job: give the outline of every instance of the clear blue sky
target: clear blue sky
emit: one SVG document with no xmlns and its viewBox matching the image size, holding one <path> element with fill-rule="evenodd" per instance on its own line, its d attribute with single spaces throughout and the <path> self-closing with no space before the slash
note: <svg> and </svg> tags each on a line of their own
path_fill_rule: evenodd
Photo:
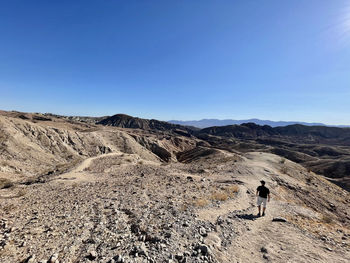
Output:
<svg viewBox="0 0 350 263">
<path fill-rule="evenodd" d="M 0 2 L 0 109 L 33 112 L 49 112 L 71 115 L 92 115 L 97 116 L 124 113 L 141 117 L 165 120 L 173 119 L 230 118 L 236 119 L 255 118 L 278 120 L 316 121 L 331 124 L 350 124 L 350 0 L 244 0 L 216 1 L 208 0 L 160 1 L 144 0 L 80 0 L 32 0 L 9 0 Z"/>
</svg>

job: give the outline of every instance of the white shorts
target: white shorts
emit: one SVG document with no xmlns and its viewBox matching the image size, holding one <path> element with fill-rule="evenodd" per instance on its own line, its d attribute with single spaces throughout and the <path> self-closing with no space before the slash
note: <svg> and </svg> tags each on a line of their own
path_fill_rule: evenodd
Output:
<svg viewBox="0 0 350 263">
<path fill-rule="evenodd" d="M 267 198 L 265 198 L 258 196 L 257 200 L 257 204 L 259 207 L 262 203 L 264 208 L 265 206 L 266 208 L 267 202 Z"/>
</svg>

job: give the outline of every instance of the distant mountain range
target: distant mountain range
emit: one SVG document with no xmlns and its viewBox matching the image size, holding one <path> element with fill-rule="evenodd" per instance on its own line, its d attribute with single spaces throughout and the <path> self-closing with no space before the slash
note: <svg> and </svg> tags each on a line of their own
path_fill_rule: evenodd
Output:
<svg viewBox="0 0 350 263">
<path fill-rule="evenodd" d="M 216 119 L 203 119 L 201 120 L 185 121 L 173 120 L 167 121 L 173 124 L 177 124 L 187 126 L 191 126 L 199 128 L 205 128 L 217 126 L 238 125 L 245 123 L 254 123 L 260 125 L 268 125 L 272 127 L 286 126 L 291 125 L 299 124 L 307 126 L 332 126 L 321 123 L 313 123 L 294 121 L 274 121 L 268 120 L 252 119 L 240 120 L 226 119 L 222 120 Z M 350 127 L 345 125 L 344 125 L 340 125 L 336 127 Z"/>
</svg>

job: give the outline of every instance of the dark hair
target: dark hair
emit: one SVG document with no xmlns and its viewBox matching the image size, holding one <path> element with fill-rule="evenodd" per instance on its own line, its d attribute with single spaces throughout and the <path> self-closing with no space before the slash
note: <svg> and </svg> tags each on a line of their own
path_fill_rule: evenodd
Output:
<svg viewBox="0 0 350 263">
<path fill-rule="evenodd" d="M 260 181 L 262 185 L 265 185 L 265 181 L 263 180 Z"/>
</svg>

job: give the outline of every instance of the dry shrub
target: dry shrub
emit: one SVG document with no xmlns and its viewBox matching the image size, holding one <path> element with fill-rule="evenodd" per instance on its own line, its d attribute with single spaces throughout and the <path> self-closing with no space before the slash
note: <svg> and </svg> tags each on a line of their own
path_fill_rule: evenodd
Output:
<svg viewBox="0 0 350 263">
<path fill-rule="evenodd" d="M 322 215 L 321 222 L 328 224 L 329 224 L 333 222 L 333 219 L 328 215 Z"/>
<path fill-rule="evenodd" d="M 297 227 L 305 231 L 307 231 L 318 236 L 322 236 L 327 235 L 331 232 L 336 232 L 336 230 L 339 227 L 329 215 L 324 215 L 319 219 L 312 218 L 300 215 L 297 216 L 283 215 L 288 221 Z"/>
<path fill-rule="evenodd" d="M 12 183 L 13 182 L 5 178 L 0 178 L 0 189 L 10 188 L 11 187 L 15 185 Z"/>
<path fill-rule="evenodd" d="M 88 172 L 92 171 L 92 168 L 90 166 L 85 168 L 84 167 L 83 171 Z"/>
<path fill-rule="evenodd" d="M 0 145 L 5 143 L 9 138 L 9 135 L 6 133 L 5 132 L 3 128 L 1 126 L 0 129 Z"/>
<path fill-rule="evenodd" d="M 225 188 L 225 190 L 229 197 L 233 198 L 239 191 L 239 186 L 237 185 L 232 185 L 230 186 Z"/>
<path fill-rule="evenodd" d="M 224 187 L 219 190 L 216 190 L 212 191 L 210 198 L 210 200 L 222 201 L 226 201 L 227 199 L 235 197 L 235 196 L 239 191 L 239 186 L 237 185 L 229 185 L 231 186 Z"/>
<path fill-rule="evenodd" d="M 0 162 L 0 166 L 4 167 L 7 166 L 8 166 L 8 162 L 4 160 L 1 160 Z"/>
<path fill-rule="evenodd" d="M 228 194 L 224 191 L 216 191 L 212 193 L 210 197 L 211 200 L 221 201 L 225 201 L 229 198 Z"/>
<path fill-rule="evenodd" d="M 199 207 L 204 207 L 208 205 L 209 203 L 209 201 L 208 200 L 203 198 L 200 198 L 194 201 L 194 206 Z"/>
<path fill-rule="evenodd" d="M 188 209 L 188 204 L 184 203 L 185 204 L 182 204 L 179 210 L 183 212 L 187 211 Z"/>
<path fill-rule="evenodd" d="M 283 156 L 280 161 L 281 164 L 283 164 L 287 161 L 286 160 Z"/>
<path fill-rule="evenodd" d="M 283 165 L 280 170 L 282 172 L 280 173 L 287 174 L 288 172 L 288 167 L 285 165 Z"/>
</svg>

